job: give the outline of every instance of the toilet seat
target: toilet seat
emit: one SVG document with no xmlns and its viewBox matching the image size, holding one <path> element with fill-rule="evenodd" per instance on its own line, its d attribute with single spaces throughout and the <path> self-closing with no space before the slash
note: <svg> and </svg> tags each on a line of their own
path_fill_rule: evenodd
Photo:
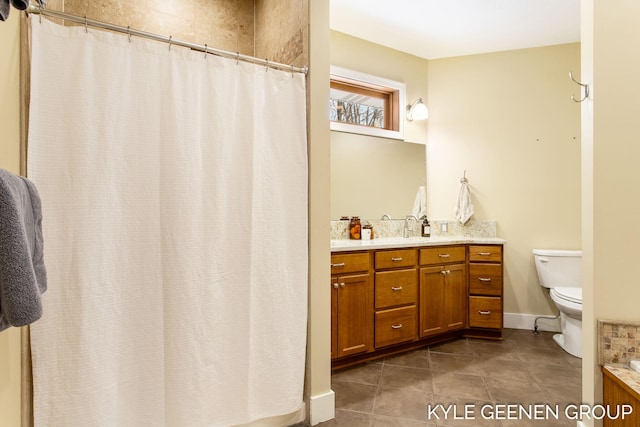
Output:
<svg viewBox="0 0 640 427">
<path fill-rule="evenodd" d="M 582 288 L 560 287 L 556 288 L 552 288 L 550 292 L 553 293 L 560 299 L 577 304 L 582 304 Z"/>
</svg>

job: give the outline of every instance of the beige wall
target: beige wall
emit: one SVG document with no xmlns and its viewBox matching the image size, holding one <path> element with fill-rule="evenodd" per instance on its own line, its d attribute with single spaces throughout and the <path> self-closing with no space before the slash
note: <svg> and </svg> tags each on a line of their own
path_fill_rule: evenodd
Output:
<svg viewBox="0 0 640 427">
<path fill-rule="evenodd" d="M 578 95 L 576 86 L 568 79 L 568 70 L 580 70 L 580 44 L 570 44 L 429 61 L 427 103 L 429 107 L 427 154 L 427 205 L 432 219 L 453 219 L 460 181 L 465 171 L 471 187 L 476 219 L 497 220 L 498 236 L 507 240 L 505 251 L 505 312 L 523 314 L 556 314 L 553 305 L 538 283 L 532 256 L 532 248 L 581 248 L 580 163 L 580 106 L 570 99 L 571 93 Z"/>
<path fill-rule="evenodd" d="M 0 101 L 0 128 L 2 132 L 0 139 L 0 168 L 6 169 L 14 173 L 20 173 L 19 111 L 19 14 L 13 9 L 7 22 L 0 23 L 0 37 L 2 41 L 0 49 Z M 20 423 L 20 328 L 11 328 L 0 333 L 0 424 L 4 427 L 18 427 Z"/>
<path fill-rule="evenodd" d="M 632 47 L 640 43 L 640 29 L 635 18 L 640 15 L 640 4 L 621 0 L 602 2 L 582 0 L 582 30 L 584 59 L 583 70 L 587 81 L 592 83 L 592 102 L 583 103 L 583 133 L 593 133 L 589 154 L 583 157 L 583 167 L 591 172 L 583 180 L 590 197 L 583 206 L 587 219 L 583 233 L 590 238 L 590 261 L 587 268 L 589 298 L 584 301 L 586 314 L 583 314 L 583 323 L 592 326 L 584 331 L 587 354 L 583 361 L 583 398 L 588 402 L 599 402 L 602 395 L 602 382 L 597 360 L 595 323 L 599 319 L 640 321 L 640 311 L 636 302 L 640 299 L 640 287 L 633 269 L 637 256 L 635 244 L 640 234 L 640 205 L 635 197 L 640 179 L 640 147 L 637 136 L 638 109 L 636 101 L 640 96 L 640 87 L 636 84 L 640 73 L 640 54 Z"/>
<path fill-rule="evenodd" d="M 402 218 L 411 213 L 416 192 L 419 186 L 424 186 L 426 181 L 425 162 L 425 150 L 427 121 L 405 122 L 404 127 L 405 141 L 333 131 L 331 133 L 331 219 L 339 219 L 342 215 L 357 216 L 366 219 L 380 219 L 384 213 L 394 218 Z M 338 32 L 331 31 L 330 65 L 404 83 L 406 87 L 406 104 L 420 97 L 427 99 L 427 60 Z"/>
<path fill-rule="evenodd" d="M 310 401 L 309 416 L 312 425 L 334 417 L 334 397 L 331 389 L 330 352 L 331 329 L 330 316 L 331 311 L 329 209 L 329 124 L 327 118 L 327 109 L 329 98 L 329 0 L 309 0 L 310 71 L 308 77 L 308 117 L 309 195 L 309 310 L 307 368 L 307 396 Z"/>
</svg>

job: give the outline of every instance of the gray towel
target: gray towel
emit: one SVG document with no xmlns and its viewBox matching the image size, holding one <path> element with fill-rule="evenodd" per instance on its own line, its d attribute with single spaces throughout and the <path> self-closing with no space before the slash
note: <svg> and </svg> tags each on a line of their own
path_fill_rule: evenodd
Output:
<svg viewBox="0 0 640 427">
<path fill-rule="evenodd" d="M 41 202 L 35 185 L 27 179 L 10 173 L 0 168 L 0 331 L 12 326 L 23 326 L 34 322 L 42 316 L 41 294 L 45 292 L 47 287 L 46 272 L 43 254 L 43 244 Z"/>
<path fill-rule="evenodd" d="M 31 0 L 10 0 L 11 3 L 16 9 L 21 10 L 25 10 L 28 8 L 30 1 Z"/>
<path fill-rule="evenodd" d="M 10 5 L 9 0 L 0 0 L 0 20 L 5 22 L 8 18 L 10 13 Z"/>
</svg>

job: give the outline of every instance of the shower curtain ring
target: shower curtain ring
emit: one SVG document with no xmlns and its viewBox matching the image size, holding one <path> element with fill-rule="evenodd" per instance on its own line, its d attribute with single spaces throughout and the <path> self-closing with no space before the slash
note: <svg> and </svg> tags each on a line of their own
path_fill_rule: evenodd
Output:
<svg viewBox="0 0 640 427">
<path fill-rule="evenodd" d="M 172 38 L 171 34 L 169 37 L 169 43 L 168 41 L 169 45 L 169 51 L 171 50 Z"/>
<path fill-rule="evenodd" d="M 131 35 L 130 26 L 127 26 L 128 41 L 131 42 Z"/>
<path fill-rule="evenodd" d="M 294 78 L 294 68 L 293 64 L 290 65 L 291 69 L 291 77 Z"/>
<path fill-rule="evenodd" d="M 86 15 L 84 15 L 85 32 L 86 33 L 88 33 L 88 24 Z"/>
<path fill-rule="evenodd" d="M 208 47 L 207 43 L 206 45 L 205 43 L 205 48 L 204 52 L 205 56 L 204 55 L 205 59 L 207 59 Z"/>
<path fill-rule="evenodd" d="M 269 63 L 268 59 L 265 59 L 266 63 L 266 70 L 268 73 L 269 69 Z"/>
<path fill-rule="evenodd" d="M 236 65 L 240 65 L 239 64 L 240 55 L 239 52 L 236 52 Z"/>
</svg>

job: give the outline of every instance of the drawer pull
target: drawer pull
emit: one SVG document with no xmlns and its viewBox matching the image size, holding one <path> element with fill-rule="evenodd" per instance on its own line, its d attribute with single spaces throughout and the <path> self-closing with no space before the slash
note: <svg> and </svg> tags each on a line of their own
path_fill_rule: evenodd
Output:
<svg viewBox="0 0 640 427">
<path fill-rule="evenodd" d="M 446 258 L 450 257 L 450 254 L 446 253 L 448 254 L 439 254 L 438 256 L 441 258 Z"/>
<path fill-rule="evenodd" d="M 491 311 L 490 310 L 484 311 L 480 310 L 477 312 L 481 315 L 490 315 L 491 313 Z"/>
<path fill-rule="evenodd" d="M 334 267 L 343 267 L 345 266 L 345 262 L 340 262 L 342 263 L 332 263 L 331 265 L 332 269 Z"/>
<path fill-rule="evenodd" d="M 392 285 L 391 290 L 394 291 L 400 291 L 404 288 L 402 286 L 394 287 Z"/>
<path fill-rule="evenodd" d="M 391 261 L 396 262 L 402 261 L 404 259 L 401 257 L 393 257 L 392 256 Z"/>
<path fill-rule="evenodd" d="M 400 329 L 404 326 L 402 324 L 398 324 L 396 325 L 391 325 L 391 328 L 394 329 Z"/>
<path fill-rule="evenodd" d="M 482 282 L 491 282 L 491 278 L 489 278 L 479 277 L 478 280 Z"/>
<path fill-rule="evenodd" d="M 336 289 L 340 288 L 339 287 L 339 285 L 336 281 L 336 283 L 333 283 L 333 287 Z"/>
<path fill-rule="evenodd" d="M 479 252 L 478 254 L 482 256 L 489 256 L 493 253 L 489 252 Z"/>
</svg>

